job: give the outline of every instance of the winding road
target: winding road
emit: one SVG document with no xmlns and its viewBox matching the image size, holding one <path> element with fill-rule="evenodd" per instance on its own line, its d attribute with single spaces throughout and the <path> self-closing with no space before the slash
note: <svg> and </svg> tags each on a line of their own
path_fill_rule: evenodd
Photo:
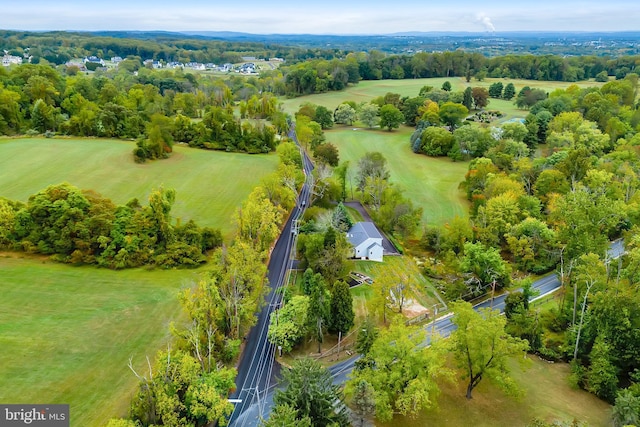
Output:
<svg viewBox="0 0 640 427">
<path fill-rule="evenodd" d="M 303 155 L 303 169 L 307 178 L 298 197 L 297 205 L 292 211 L 272 251 L 268 266 L 268 277 L 270 289 L 263 307 L 258 316 L 257 322 L 246 338 L 246 344 L 239 362 L 236 380 L 236 391 L 229 397 L 235 406 L 228 424 L 233 427 L 253 427 L 259 425 L 261 418 L 267 418 L 273 404 L 273 393 L 277 385 L 276 378 L 279 372 L 279 366 L 275 361 L 276 347 L 267 340 L 270 315 L 281 305 L 281 295 L 278 291 L 285 283 L 293 263 L 292 250 L 295 246 L 297 237 L 297 221 L 303 214 L 310 201 L 310 175 L 314 166 L 302 149 Z M 556 274 L 551 274 L 532 283 L 537 295 L 532 301 L 543 297 L 557 291 L 562 286 Z M 356 356 L 333 365 L 330 369 L 335 384 L 344 384 L 360 356 Z M 427 330 L 447 338 L 455 329 L 450 313 L 423 327 Z M 476 309 L 489 307 L 504 312 L 506 293 L 482 302 L 473 307 Z M 609 259 L 615 259 L 624 254 L 623 240 L 616 240 L 610 244 Z M 298 144 L 294 128 L 288 135 Z M 422 344 L 428 346 L 430 342 L 430 333 Z"/>
<path fill-rule="evenodd" d="M 253 398 L 250 404 L 242 406 L 242 411 L 231 425 L 236 426 L 255 426 L 259 425 L 260 416 L 267 418 L 273 404 L 273 395 L 277 384 L 270 382 L 261 391 L 260 400 Z M 448 337 L 457 327 L 453 324 L 451 314 L 447 314 L 424 326 L 427 333 L 427 339 L 420 345 L 429 346 L 431 337 L 430 331 L 442 337 Z M 533 282 L 533 288 L 537 294 L 531 301 L 542 298 L 559 290 L 561 286 L 560 280 L 556 274 L 551 274 Z M 344 384 L 360 356 L 357 355 L 334 365 L 328 368 L 332 375 L 334 384 Z M 503 313 L 507 294 L 503 294 L 475 305 L 473 309 L 492 308 L 498 310 Z M 609 251 L 609 259 L 616 259 L 624 254 L 624 242 L 620 239 L 611 243 Z M 271 353 L 271 363 L 273 366 L 273 353 Z"/>
</svg>

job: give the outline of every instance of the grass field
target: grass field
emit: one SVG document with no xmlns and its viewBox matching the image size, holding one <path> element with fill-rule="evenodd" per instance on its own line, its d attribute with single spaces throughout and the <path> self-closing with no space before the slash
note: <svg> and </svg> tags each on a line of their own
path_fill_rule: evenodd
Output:
<svg viewBox="0 0 640 427">
<path fill-rule="evenodd" d="M 588 392 L 571 388 L 568 384 L 569 366 L 562 363 L 552 364 L 542 361 L 535 356 L 530 356 L 532 362 L 528 369 L 524 369 L 513 360 L 514 376 L 525 392 L 524 399 L 516 400 L 507 396 L 488 381 L 482 381 L 474 391 L 472 400 L 466 400 L 465 395 L 466 387 L 462 384 L 444 386 L 438 400 L 439 410 L 422 411 L 415 419 L 398 416 L 388 423 L 375 423 L 380 427 L 427 426 L 523 427 L 529 424 L 535 417 L 549 422 L 559 420 L 570 422 L 576 419 L 591 427 L 603 427 L 610 426 L 611 406 Z"/>
<path fill-rule="evenodd" d="M 298 110 L 300 105 L 309 102 L 319 105 L 322 105 L 333 111 L 337 106 L 346 101 L 353 101 L 357 103 L 368 102 L 379 96 L 384 96 L 387 92 L 398 93 L 402 96 L 414 97 L 418 96 L 420 90 L 424 85 L 429 85 L 439 89 L 445 81 L 449 80 L 454 86 L 453 90 L 457 90 L 454 84 L 457 78 L 434 78 L 432 79 L 381 80 L 373 81 L 362 81 L 355 85 L 350 86 L 343 91 L 335 92 L 335 91 L 283 100 L 283 105 L 285 112 L 294 113 Z M 465 80 L 461 78 L 461 83 Z"/>
<path fill-rule="evenodd" d="M 233 230 L 232 216 L 235 210 L 246 198 L 263 176 L 275 170 L 278 160 L 276 155 L 252 155 L 209 151 L 179 146 L 174 146 L 174 152 L 169 159 L 139 164 L 134 163 L 132 156 L 133 142 L 98 139 L 56 139 L 29 138 L 0 140 L 0 197 L 24 201 L 31 195 L 53 184 L 68 182 L 82 189 L 92 189 L 111 199 L 118 204 L 123 204 L 135 197 L 145 204 L 151 190 L 161 185 L 176 189 L 177 195 L 172 215 L 185 221 L 193 219 L 201 225 L 220 228 L 225 236 L 229 237 Z"/>
<path fill-rule="evenodd" d="M 116 271 L 86 267 L 72 267 L 39 259 L 23 259 L 1 255 L 0 260 L 0 370 L 0 403 L 70 403 L 71 427 L 103 426 L 108 418 L 125 415 L 137 381 L 126 365 L 132 356 L 135 365 L 142 373 L 146 364 L 145 356 L 153 357 L 168 339 L 168 322 L 179 317 L 180 309 L 176 296 L 180 287 L 198 276 L 193 270 L 148 271 L 137 269 Z"/>
<path fill-rule="evenodd" d="M 351 127 L 339 127 L 326 133 L 326 139 L 338 147 L 341 161 L 349 160 L 354 172 L 358 161 L 367 151 L 379 151 L 385 156 L 390 171 L 391 181 L 403 188 L 405 196 L 412 200 L 415 206 L 423 208 L 423 224 L 443 224 L 456 215 L 465 216 L 467 212 L 467 203 L 463 193 L 457 187 L 462 180 L 467 170 L 467 162 L 453 162 L 447 158 L 435 158 L 414 154 L 409 147 L 409 140 L 412 130 L 406 126 L 392 132 L 362 129 L 355 130 Z"/>
<path fill-rule="evenodd" d="M 476 87 L 488 87 L 493 83 L 499 81 L 505 85 L 510 82 L 514 84 L 517 92 L 524 87 L 539 88 L 549 92 L 559 88 L 566 88 L 572 84 L 585 87 L 601 86 L 605 83 L 599 83 L 592 80 L 572 83 L 568 82 L 555 82 L 512 79 L 488 78 L 480 82 L 473 79 L 468 84 L 463 76 L 446 78 L 414 79 L 390 80 L 362 81 L 355 85 L 350 86 L 343 91 L 318 94 L 283 100 L 283 106 L 286 112 L 292 113 L 296 112 L 301 104 L 308 102 L 324 106 L 333 111 L 338 105 L 345 101 L 368 102 L 379 96 L 383 96 L 388 92 L 401 94 L 401 96 L 416 97 L 423 86 L 431 86 L 439 89 L 445 81 L 450 81 L 453 91 L 463 91 L 467 86 Z M 516 110 L 513 101 L 492 100 L 487 108 L 492 109 L 505 109 Z M 528 113 L 523 110 L 517 110 L 521 112 L 523 118 Z"/>
</svg>

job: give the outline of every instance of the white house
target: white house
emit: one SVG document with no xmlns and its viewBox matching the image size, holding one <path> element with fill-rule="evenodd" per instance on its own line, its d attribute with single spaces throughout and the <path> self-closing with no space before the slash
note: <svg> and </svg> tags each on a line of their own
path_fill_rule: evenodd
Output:
<svg viewBox="0 0 640 427">
<path fill-rule="evenodd" d="M 354 257 L 357 258 L 383 262 L 383 248 L 382 243 L 383 239 L 380 233 L 372 222 L 358 222 L 347 233 L 347 238 L 354 248 Z"/>
<path fill-rule="evenodd" d="M 88 63 L 92 63 L 101 64 L 99 65 L 103 67 L 106 65 L 105 64 L 104 60 L 95 56 L 87 56 L 89 57 L 85 57 L 83 61 L 85 64 Z"/>
<path fill-rule="evenodd" d="M 8 54 L 5 54 L 2 58 L 2 65 L 6 67 L 16 64 L 17 65 L 22 64 L 23 61 L 21 57 L 17 56 L 13 56 Z"/>
</svg>

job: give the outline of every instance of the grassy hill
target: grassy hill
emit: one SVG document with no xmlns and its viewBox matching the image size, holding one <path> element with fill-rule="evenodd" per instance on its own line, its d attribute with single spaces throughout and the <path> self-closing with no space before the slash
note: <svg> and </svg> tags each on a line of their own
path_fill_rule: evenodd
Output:
<svg viewBox="0 0 640 427">
<path fill-rule="evenodd" d="M 276 169 L 278 160 L 276 155 L 252 155 L 201 150 L 175 145 L 173 154 L 169 159 L 140 164 L 134 163 L 132 156 L 133 142 L 98 139 L 56 139 L 28 138 L 0 140 L 0 197 L 24 201 L 31 195 L 48 186 L 66 181 L 82 189 L 92 189 L 111 199 L 118 204 L 123 204 L 135 197 L 145 204 L 151 190 L 161 185 L 175 189 L 178 195 L 171 215 L 184 221 L 192 219 L 201 225 L 220 228 L 225 236 L 229 237 L 233 230 L 232 216 L 235 210 L 265 175 Z"/>
<path fill-rule="evenodd" d="M 90 267 L 73 267 L 36 258 L 22 259 L 0 254 L 0 349 L 0 402 L 15 403 L 70 403 L 71 426 L 103 426 L 110 417 L 126 415 L 137 381 L 127 366 L 130 356 L 138 372 L 146 372 L 146 355 L 153 361 L 156 351 L 164 346 L 168 339 L 168 322 L 179 318 L 180 308 L 176 296 L 179 289 L 198 276 L 193 270 L 174 270 L 150 271 L 139 269 L 115 271 Z"/>
</svg>

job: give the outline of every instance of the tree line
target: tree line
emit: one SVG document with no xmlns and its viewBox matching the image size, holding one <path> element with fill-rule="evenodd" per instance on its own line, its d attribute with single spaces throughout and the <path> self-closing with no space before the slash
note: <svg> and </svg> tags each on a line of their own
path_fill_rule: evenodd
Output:
<svg viewBox="0 0 640 427">
<path fill-rule="evenodd" d="M 511 291 L 506 300 L 506 330 L 513 335 L 528 340 L 531 349 L 546 358 L 572 361 L 572 381 L 615 405 L 616 426 L 637 420 L 640 401 L 637 378 L 639 339 L 634 331 L 640 321 L 636 307 L 638 293 L 635 260 L 637 248 L 640 159 L 638 155 L 640 115 L 637 102 L 638 75 L 628 74 L 624 79 L 608 82 L 600 88 L 581 89 L 576 86 L 555 90 L 532 104 L 523 123 L 511 123 L 495 126 L 473 124 L 445 129 L 440 125 L 418 129 L 414 142 L 429 155 L 448 155 L 453 159 L 471 159 L 462 186 L 470 203 L 469 218 L 454 218 L 444 226 L 426 226 L 421 244 L 436 256 L 425 269 L 426 274 L 441 281 L 442 289 L 450 299 L 475 297 L 505 287 L 522 287 L 522 291 Z M 550 312 L 540 312 L 527 304 L 532 295 L 529 281 L 512 283 L 512 272 L 516 269 L 521 272 L 538 274 L 555 270 L 562 283 L 561 297 Z M 621 259 L 611 259 L 607 251 L 610 241 L 623 236 L 628 253 Z M 448 141 L 445 149 L 435 153 L 431 147 L 444 145 L 440 141 Z"/>
<path fill-rule="evenodd" d="M 63 74 L 48 66 L 25 64 L 7 71 L 0 69 L 0 133 L 5 135 L 30 134 L 92 136 L 138 140 L 133 156 L 136 161 L 165 157 L 171 154 L 173 143 L 184 143 L 200 148 L 253 153 L 263 153 L 275 150 L 277 132 L 285 134 L 288 128 L 286 117 L 277 107 L 276 97 L 268 93 L 258 94 L 257 88 L 247 94 L 246 100 L 239 98 L 241 117 L 235 117 L 233 108 L 236 101 L 232 88 L 221 81 L 168 70 L 160 74 L 144 69 L 136 77 L 123 71 L 93 77 L 71 73 Z M 272 125 L 249 119 L 270 119 Z M 194 123 L 195 117 L 203 120 Z"/>
<path fill-rule="evenodd" d="M 192 221 L 182 224 L 175 224 L 171 216 L 171 209 L 176 197 L 175 190 L 160 188 L 152 190 L 146 206 L 141 205 L 136 198 L 123 205 L 117 206 L 110 200 L 92 191 L 81 190 L 66 183 L 51 186 L 29 197 L 27 203 L 0 198 L 0 247 L 47 255 L 58 261 L 77 264 L 93 264 L 103 267 L 118 269 L 149 265 L 166 268 L 171 267 L 197 266 L 205 262 L 207 252 L 223 244 L 220 230 L 199 226 Z"/>
<path fill-rule="evenodd" d="M 302 60 L 319 57 L 330 58 L 342 52 L 334 49 L 314 49 L 268 43 L 245 41 L 240 42 L 208 39 L 175 35 L 142 33 L 138 35 L 130 32 L 80 33 L 55 31 L 43 33 L 2 30 L 0 34 L 0 48 L 5 49 L 12 55 L 22 56 L 26 51 L 31 58 L 32 63 L 47 62 L 57 65 L 64 64 L 71 59 L 95 55 L 106 60 L 116 56 L 122 57 L 137 56 L 144 60 L 149 59 L 165 61 L 212 63 L 218 64 L 242 62 L 242 57 L 252 57 L 263 59 L 277 57 L 289 60 Z"/>
<path fill-rule="evenodd" d="M 473 76 L 480 81 L 487 77 L 571 82 L 611 76 L 622 79 L 629 73 L 637 72 L 637 56 L 626 56 L 617 58 L 589 56 L 564 57 L 553 55 L 508 55 L 488 58 L 478 53 L 467 53 L 459 50 L 454 52 L 431 53 L 422 52 L 411 55 L 387 55 L 378 51 L 349 53 L 343 58 L 311 60 L 281 67 L 286 79 L 286 95 L 297 96 L 334 90 L 341 90 L 347 85 L 362 80 L 407 79 L 445 77 L 463 77 L 469 82 Z"/>
<path fill-rule="evenodd" d="M 234 406 L 226 399 L 235 386 L 236 371 L 232 367 L 238 356 L 242 340 L 256 321 L 256 314 L 263 303 L 268 288 L 266 263 L 271 247 L 279 235 L 286 214 L 295 204 L 297 191 L 304 180 L 300 153 L 295 144 L 287 140 L 278 146 L 280 163 L 276 172 L 264 178 L 235 213 L 236 234 L 232 242 L 215 250 L 199 280 L 181 291 L 178 298 L 186 316 L 170 326 L 172 340 L 167 349 L 158 351 L 153 363 L 148 357 L 145 372 L 139 372 L 130 360 L 129 367 L 140 382 L 132 397 L 128 418 L 109 420 L 108 427 L 121 427 L 163 425 L 182 426 L 207 426 L 214 422 L 224 426 Z"/>
</svg>

